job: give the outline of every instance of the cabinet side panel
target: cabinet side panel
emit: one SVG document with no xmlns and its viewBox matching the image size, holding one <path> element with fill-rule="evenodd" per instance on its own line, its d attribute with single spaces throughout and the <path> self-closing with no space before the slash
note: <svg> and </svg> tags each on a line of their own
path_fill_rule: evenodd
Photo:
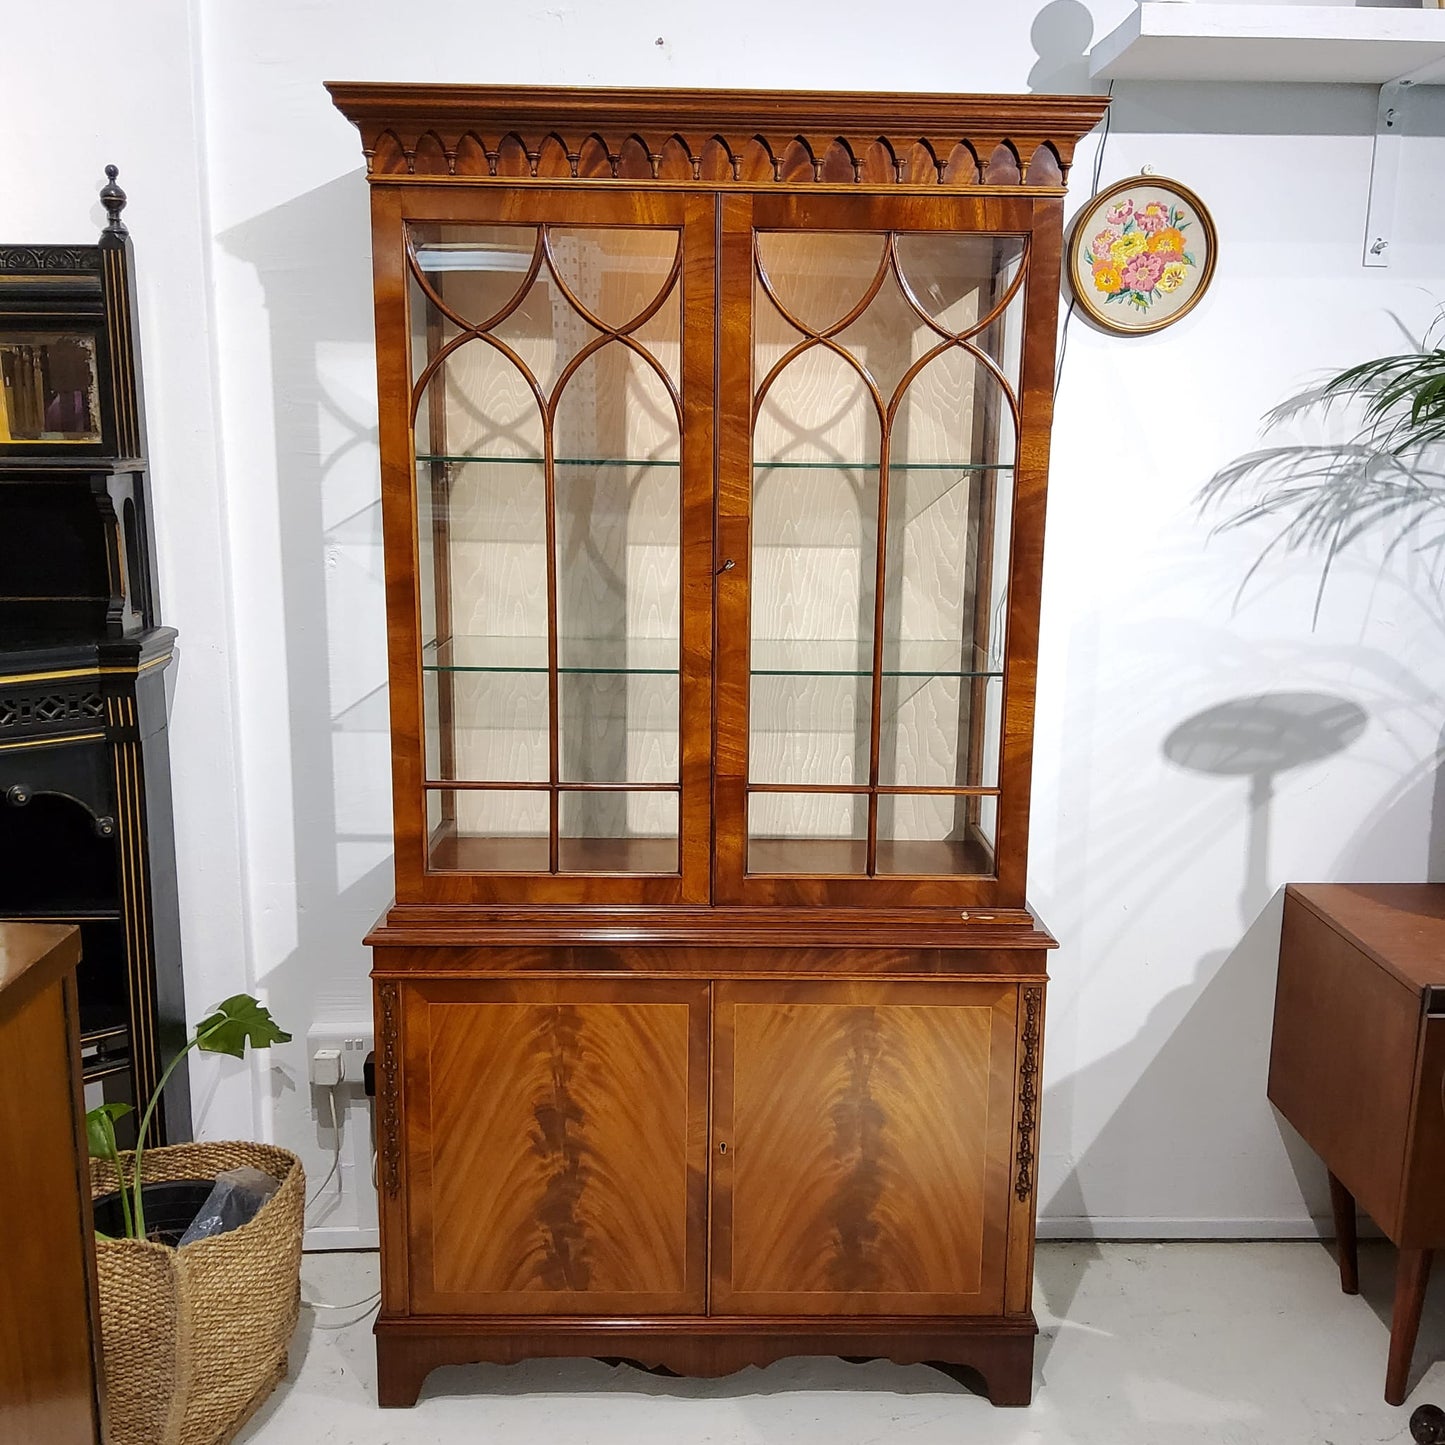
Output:
<svg viewBox="0 0 1445 1445">
<path fill-rule="evenodd" d="M 1439 1248 L 1445 1241 L 1445 1190 L 1440 1187 L 1445 1175 L 1445 1017 L 1434 1015 L 1424 1019 L 1405 1177 L 1399 1243 L 1405 1247 Z"/>
<path fill-rule="evenodd" d="M 1387 1234 L 1398 1238 L 1401 1183 L 1416 1061 L 1421 1001 L 1308 909 L 1287 895 L 1285 901 L 1268 1088 L 1269 1098 Z"/>
<path fill-rule="evenodd" d="M 421 786 L 424 755 L 421 710 L 415 480 L 410 413 L 410 385 L 405 253 L 401 195 L 386 186 L 372 189 L 372 234 L 378 386 L 378 409 L 388 648 L 396 886 L 399 900 L 418 900 L 422 897 L 427 843 Z"/>
<path fill-rule="evenodd" d="M 519 984 L 435 985 L 408 991 L 427 1023 L 408 1053 L 408 1079 L 413 1089 L 406 1141 L 414 1188 L 410 1203 L 414 1310 L 445 1313 L 575 1313 L 701 1311 L 702 1303 L 700 1116 L 705 1113 L 705 985 Z"/>
<path fill-rule="evenodd" d="M 998 902 L 1005 906 L 1024 906 L 1025 892 L 1046 497 L 1048 484 L 1062 243 L 1062 199 L 1039 199 L 1032 213 L 1019 383 L 1018 464 L 1015 472 L 1009 586 L 1003 740 L 997 847 Z"/>
</svg>

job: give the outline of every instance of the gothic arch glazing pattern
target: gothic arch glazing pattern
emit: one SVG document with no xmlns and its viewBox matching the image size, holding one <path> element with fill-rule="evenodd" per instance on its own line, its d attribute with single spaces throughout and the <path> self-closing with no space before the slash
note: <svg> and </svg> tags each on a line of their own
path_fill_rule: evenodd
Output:
<svg viewBox="0 0 1445 1445">
<path fill-rule="evenodd" d="M 836 874 L 990 874 L 999 788 L 1009 518 L 1020 416 L 1016 378 L 1028 244 L 1020 237 L 916 231 L 759 231 L 753 246 L 753 520 L 748 872 L 825 871 Z"/>
<path fill-rule="evenodd" d="M 672 873 L 678 871 L 680 634 L 681 234 L 676 228 L 434 224 L 409 231 L 413 375 L 410 411 L 416 444 L 428 810 L 435 868 L 562 873 L 594 870 Z"/>
</svg>

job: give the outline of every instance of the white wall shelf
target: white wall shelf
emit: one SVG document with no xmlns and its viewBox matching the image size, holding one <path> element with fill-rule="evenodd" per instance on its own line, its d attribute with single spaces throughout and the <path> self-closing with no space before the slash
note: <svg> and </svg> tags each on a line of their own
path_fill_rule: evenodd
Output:
<svg viewBox="0 0 1445 1445">
<path fill-rule="evenodd" d="M 1097 79 L 1263 82 L 1342 82 L 1380 85 L 1436 62 L 1445 62 L 1445 10 L 1275 4 L 1190 3 L 1186 0 L 1143 0 L 1131 16 L 1094 46 L 1090 54 L 1090 75 Z"/>
</svg>

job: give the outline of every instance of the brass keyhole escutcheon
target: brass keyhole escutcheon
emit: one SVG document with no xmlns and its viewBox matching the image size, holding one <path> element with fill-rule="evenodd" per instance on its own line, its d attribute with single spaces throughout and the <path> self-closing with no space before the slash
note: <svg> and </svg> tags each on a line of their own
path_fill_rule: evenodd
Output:
<svg viewBox="0 0 1445 1445">
<path fill-rule="evenodd" d="M 728 1146 L 726 1142 L 720 1142 L 718 1147 L 720 1154 L 726 1154 L 728 1151 Z"/>
</svg>

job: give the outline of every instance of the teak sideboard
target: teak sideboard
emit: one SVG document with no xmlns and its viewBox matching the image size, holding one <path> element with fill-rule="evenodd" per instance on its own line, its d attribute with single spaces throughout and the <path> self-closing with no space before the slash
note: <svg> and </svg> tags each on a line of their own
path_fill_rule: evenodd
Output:
<svg viewBox="0 0 1445 1445">
<path fill-rule="evenodd" d="M 410 1405 L 434 1365 L 578 1354 L 709 1376 L 802 1353 L 971 1367 L 997 1404 L 1026 1404 L 1033 1384 L 1032 1266 L 1047 935 L 1025 905 L 1033 705 L 1065 179 L 1076 142 L 1102 117 L 1104 98 L 528 89 L 346 84 L 328 87 L 361 134 L 371 183 L 396 835 L 396 902 L 373 933 L 384 1298 L 376 1329 L 382 1404 Z"/>
<path fill-rule="evenodd" d="M 1398 1250 L 1384 1399 L 1392 1405 L 1403 1404 L 1409 1391 L 1411 1365 L 1434 1254 L 1445 1245 L 1445 928 L 1445 884 L 1291 884 L 1285 892 L 1268 1086 L 1268 1098 L 1322 1159 L 1328 1171 L 1342 1288 L 1347 1294 L 1358 1294 L 1357 1207 L 1363 1207 Z"/>
</svg>

